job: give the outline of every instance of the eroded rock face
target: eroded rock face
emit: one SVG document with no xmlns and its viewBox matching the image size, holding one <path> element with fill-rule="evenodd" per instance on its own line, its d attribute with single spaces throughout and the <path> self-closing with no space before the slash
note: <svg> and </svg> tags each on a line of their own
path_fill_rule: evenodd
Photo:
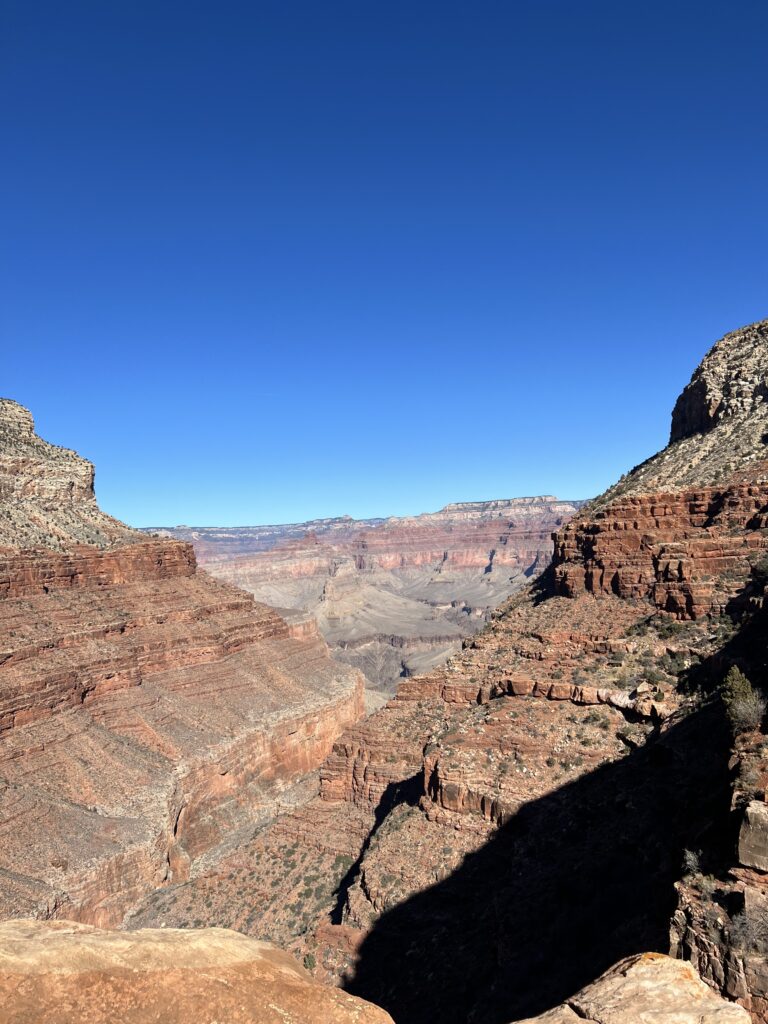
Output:
<svg viewBox="0 0 768 1024">
<path fill-rule="evenodd" d="M 126 933 L 105 931 L 69 922 L 20 921 L 0 922 L 0 1002 L 4 1024 L 146 1024 L 209 1024 L 216 1020 L 232 1024 L 393 1024 L 388 1014 L 374 1006 L 341 991 L 315 982 L 292 957 L 268 944 L 222 929 L 191 931 L 160 929 Z"/>
<path fill-rule="evenodd" d="M 739 860 L 742 865 L 768 873 L 768 804 L 752 800 L 746 808 L 739 838 Z"/>
<path fill-rule="evenodd" d="M 734 475 L 753 483 L 766 481 L 766 459 L 768 439 L 768 321 L 764 320 L 727 334 L 709 351 L 678 399 L 673 412 L 669 445 L 662 451 L 635 468 L 588 507 L 591 511 L 609 504 L 621 497 L 643 494 L 660 494 L 727 484 Z"/>
<path fill-rule="evenodd" d="M 709 431 L 720 425 L 747 424 L 751 433 L 756 433 L 761 421 L 765 419 L 768 390 L 766 386 L 766 358 L 768 350 L 768 321 L 762 321 L 728 334 L 715 345 L 695 371 L 690 382 L 679 397 L 673 410 L 670 439 L 672 443 Z"/>
<path fill-rule="evenodd" d="M 0 403 L 0 755 L 0 917 L 61 915 L 97 924 L 115 924 L 148 890 L 187 877 L 197 862 L 238 837 L 239 828 L 252 828 L 303 795 L 293 788 L 322 762 L 339 733 L 363 714 L 362 676 L 331 659 L 326 646 L 310 622 L 296 628 L 251 596 L 198 571 L 191 544 L 149 538 L 104 516 L 94 501 L 91 464 L 36 437 L 28 412 L 8 401 Z"/>
<path fill-rule="evenodd" d="M 623 1024 L 647 1022 L 657 1024 L 749 1024 L 749 1014 L 743 1009 L 725 1001 L 702 982 L 690 964 L 655 954 L 645 954 L 622 961 L 561 1006 L 517 1024 L 576 1024 L 579 1020 L 591 1024 Z"/>
<path fill-rule="evenodd" d="M 599 508 L 589 520 L 574 522 L 555 535 L 554 574 L 557 592 L 571 597 L 584 592 L 599 596 L 611 593 L 623 598 L 648 600 L 659 609 L 683 619 L 722 614 L 750 577 L 753 565 L 768 552 L 768 482 L 655 495 L 623 497 L 604 508 Z"/>
<path fill-rule="evenodd" d="M 115 542 L 128 543 L 142 539 L 142 535 L 102 512 L 97 505 L 94 492 L 94 466 L 71 450 L 49 444 L 35 434 L 32 413 L 10 399 L 0 399 L 0 547 L 27 548 L 39 546 L 61 550 L 80 543 L 104 547 Z"/>
</svg>

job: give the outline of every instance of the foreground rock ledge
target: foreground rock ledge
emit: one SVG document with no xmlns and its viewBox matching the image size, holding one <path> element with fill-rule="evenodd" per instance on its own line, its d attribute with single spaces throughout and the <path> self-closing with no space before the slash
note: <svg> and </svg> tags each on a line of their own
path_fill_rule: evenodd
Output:
<svg viewBox="0 0 768 1024">
<path fill-rule="evenodd" d="M 750 1015 L 742 1007 L 724 1000 L 703 983 L 691 964 L 654 953 L 648 953 L 624 959 L 564 1004 L 537 1017 L 518 1024 L 617 1024 L 750 1024 Z"/>
<path fill-rule="evenodd" d="M 132 932 L 108 931 L 70 922 L 17 920 L 0 923 L 0 1004 L 4 1024 L 210 1024 L 393 1024 L 389 1015 L 371 1004 L 315 981 L 292 957 L 272 946 L 227 929 L 149 929 Z"/>
</svg>

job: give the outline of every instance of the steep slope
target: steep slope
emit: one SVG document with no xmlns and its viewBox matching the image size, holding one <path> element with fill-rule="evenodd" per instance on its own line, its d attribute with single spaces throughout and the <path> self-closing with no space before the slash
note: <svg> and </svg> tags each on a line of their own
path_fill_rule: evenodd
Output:
<svg viewBox="0 0 768 1024">
<path fill-rule="evenodd" d="M 295 799 L 292 787 L 321 763 L 338 734 L 362 714 L 362 678 L 330 659 L 325 644 L 308 623 L 295 628 L 250 596 L 197 571 L 191 545 L 148 538 L 101 514 L 94 497 L 92 466 L 73 453 L 47 444 L 34 434 L 30 413 L 8 400 L 0 402 L 0 521 L 3 525 L 0 558 L 0 916 L 65 916 L 99 924 L 115 923 L 142 894 L 173 879 L 185 878 L 219 848 Z"/>
<path fill-rule="evenodd" d="M 87 544 L 101 549 L 117 543 L 140 542 L 143 535 L 103 513 L 97 505 L 94 492 L 94 466 L 71 450 L 48 444 L 35 434 L 33 419 L 30 411 L 10 400 L 0 398 L 0 546 L 23 549 L 42 547 L 48 549 L 65 550 L 75 544 Z"/>
<path fill-rule="evenodd" d="M 146 900 L 131 922 L 228 924 L 280 942 L 315 958 L 318 972 L 385 1007 L 399 1023 L 502 1024 L 556 1007 L 622 958 L 652 950 L 692 958 L 709 984 L 751 1010 L 755 1022 L 768 1022 L 767 944 L 762 927 L 768 895 L 768 744 L 755 724 L 734 740 L 716 690 L 730 664 L 739 663 L 758 685 L 767 682 L 764 599 L 768 582 L 768 493 L 764 482 L 763 382 L 768 378 L 768 332 L 764 323 L 727 336 L 707 357 L 677 404 L 670 447 L 556 533 L 554 564 L 538 581 L 497 610 L 488 626 L 437 672 L 401 683 L 394 700 L 340 737 L 323 768 L 320 798 L 278 820 L 209 872 Z"/>
<path fill-rule="evenodd" d="M 573 515 L 580 504 L 547 496 L 448 505 L 439 511 L 411 517 L 356 522 L 348 517 L 280 527 L 229 529 L 179 527 L 161 533 L 193 542 L 200 562 L 217 577 L 245 588 L 260 600 L 280 608 L 299 609 L 313 615 L 337 658 L 364 671 L 370 688 L 391 694 L 398 678 L 430 670 L 459 649 L 461 638 L 482 628 L 489 611 L 539 573 L 549 559 L 550 533 Z"/>
<path fill-rule="evenodd" d="M 764 482 L 768 476 L 766 441 L 768 437 L 768 386 L 765 375 L 766 346 L 768 342 L 768 321 L 761 321 L 730 333 L 717 342 L 707 354 L 678 399 L 673 410 L 669 444 L 664 450 L 631 471 L 590 506 L 590 510 L 608 505 L 619 497 L 683 491 L 721 485 L 743 479 L 751 483 Z"/>
</svg>

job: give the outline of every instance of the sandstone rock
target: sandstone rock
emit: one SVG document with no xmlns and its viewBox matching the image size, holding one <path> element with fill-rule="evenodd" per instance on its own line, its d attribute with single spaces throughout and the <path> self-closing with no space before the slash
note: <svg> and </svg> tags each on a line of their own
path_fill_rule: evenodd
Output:
<svg viewBox="0 0 768 1024">
<path fill-rule="evenodd" d="M 210 1024 L 215 1021 L 237 1024 L 393 1024 L 388 1014 L 369 1003 L 317 982 L 287 954 L 270 945 L 222 928 L 193 931 L 158 929 L 128 933 L 101 930 L 64 921 L 46 923 L 20 920 L 0 923 L 0 1002 L 3 1024 L 153 1024 Z"/>
<path fill-rule="evenodd" d="M 517 1024 L 575 1024 L 578 1020 L 590 1024 L 749 1024 L 750 1016 L 743 1008 L 725 1000 L 703 983 L 692 966 L 688 963 L 657 954 L 643 954 L 622 961 L 561 1006 Z"/>
<path fill-rule="evenodd" d="M 738 854 L 740 863 L 745 866 L 755 868 L 764 872 L 768 872 L 768 804 L 752 800 L 746 808 L 744 819 L 740 830 Z"/>
<path fill-rule="evenodd" d="M 708 614 L 721 614 L 750 578 L 753 565 L 768 549 L 764 528 L 768 506 L 768 483 L 761 482 L 663 494 L 622 496 L 606 507 L 594 507 L 589 521 L 575 520 L 555 535 L 554 575 L 557 592 L 570 597 L 586 592 L 596 596 L 615 595 L 625 599 L 645 599 L 679 619 L 698 618 Z"/>
</svg>

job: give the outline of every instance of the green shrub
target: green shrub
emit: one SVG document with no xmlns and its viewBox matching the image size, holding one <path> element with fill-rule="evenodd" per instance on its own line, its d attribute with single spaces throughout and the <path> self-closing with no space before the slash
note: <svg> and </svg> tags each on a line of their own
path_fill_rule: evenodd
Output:
<svg viewBox="0 0 768 1024">
<path fill-rule="evenodd" d="M 733 729 L 737 733 L 749 731 L 760 726 L 766 710 L 766 702 L 754 688 L 747 677 L 736 666 L 732 666 L 727 675 L 721 689 L 721 696 Z"/>
</svg>

